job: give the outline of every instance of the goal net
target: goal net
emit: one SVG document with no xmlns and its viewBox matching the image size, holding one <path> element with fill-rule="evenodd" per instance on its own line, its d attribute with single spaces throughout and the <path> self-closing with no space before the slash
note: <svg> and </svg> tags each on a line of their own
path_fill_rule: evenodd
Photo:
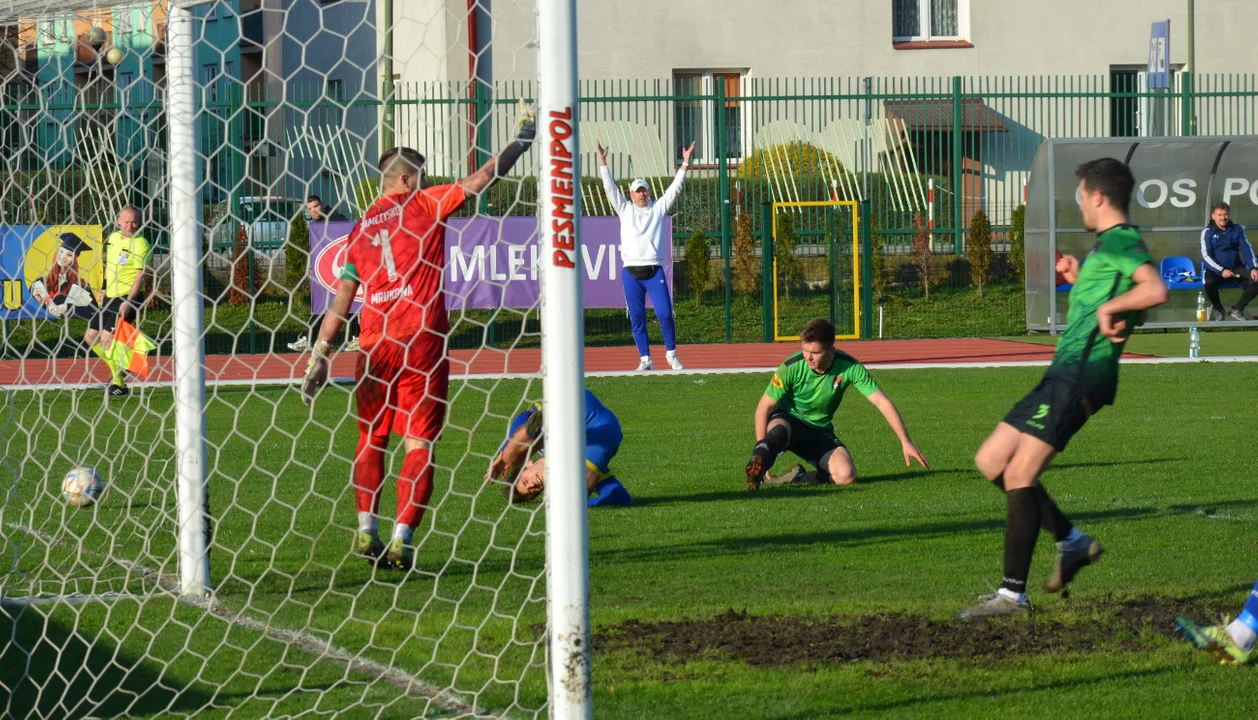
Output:
<svg viewBox="0 0 1258 720">
<path fill-rule="evenodd" d="M 105 3 L 0 0 L 0 272 L 4 288 L 0 369 L 0 715 L 37 718 L 213 716 L 494 717 L 578 716 L 588 711 L 585 507 L 578 280 L 558 262 L 564 241 L 547 231 L 551 184 L 536 177 L 557 152 L 579 176 L 571 2 L 508 0 L 492 7 L 539 22 L 516 46 L 490 47 L 486 6 L 460 7 L 455 33 L 443 8 L 429 15 L 401 2 L 386 20 L 384 3 L 317 0 Z M 413 548 L 413 568 L 404 571 L 362 558 L 354 465 L 360 460 L 356 369 L 368 347 L 368 307 L 354 303 L 351 321 L 331 344 L 330 383 L 308 407 L 300 383 L 323 317 L 338 288 L 351 229 L 385 192 L 376 165 L 383 150 L 402 145 L 422 152 L 429 186 L 459 182 L 516 139 L 521 100 L 538 104 L 537 139 L 515 166 L 444 221 L 446 252 L 439 255 L 450 328 L 440 338 L 451 367 L 442 433 L 429 458 L 432 493 L 423 501 L 423 475 L 410 498 L 425 509 L 404 549 Z M 485 475 L 514 418 L 537 402 L 545 405 L 548 476 L 543 500 L 512 504 Z M 396 434 L 387 449 L 375 530 L 391 558 L 399 475 L 410 455 Z M 485 67 L 495 52 L 502 63 L 529 52 L 550 96 L 497 92 Z M 566 355 L 563 378 L 544 373 Z M 432 71 L 426 90 L 407 83 Z M 564 210 L 579 217 L 579 193 Z M 543 347 L 539 323 L 555 329 Z M 430 383 L 422 401 L 442 400 Z"/>
</svg>

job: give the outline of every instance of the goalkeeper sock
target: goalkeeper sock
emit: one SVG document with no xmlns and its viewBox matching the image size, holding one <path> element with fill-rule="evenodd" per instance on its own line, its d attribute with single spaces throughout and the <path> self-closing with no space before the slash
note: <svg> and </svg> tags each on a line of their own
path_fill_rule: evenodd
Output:
<svg viewBox="0 0 1258 720">
<path fill-rule="evenodd" d="M 387 438 L 361 434 L 356 453 L 353 470 L 356 509 L 360 513 L 378 514 L 379 502 L 379 491 L 382 484 L 385 470 L 385 450 L 387 446 Z"/>
<path fill-rule="evenodd" d="M 769 429 L 764 439 L 757 443 L 753 449 L 753 455 L 762 459 L 766 470 L 772 467 L 778 456 L 787 449 L 789 438 L 789 429 L 786 425 L 780 424 Z"/>
<path fill-rule="evenodd" d="M 1007 521 L 1005 537 L 1004 562 L 1004 575 L 1000 588 L 1021 595 L 1025 593 L 1028 574 L 1035 545 L 1039 531 L 1040 517 L 1037 494 L 1033 488 L 1029 487 L 1006 491 L 1007 509 Z"/>
<path fill-rule="evenodd" d="M 431 450 L 421 448 L 409 451 L 406 455 L 398 482 L 397 523 L 412 528 L 417 527 L 422 518 L 433 491 L 434 468 L 431 462 Z"/>
<path fill-rule="evenodd" d="M 413 527 L 402 523 L 397 523 L 394 527 L 392 537 L 394 539 L 400 539 L 405 545 L 412 545 L 413 531 Z"/>
<path fill-rule="evenodd" d="M 368 512 L 358 511 L 358 527 L 359 531 L 369 533 L 374 537 L 378 535 L 378 526 L 377 517 L 373 512 L 367 511 Z"/>
</svg>

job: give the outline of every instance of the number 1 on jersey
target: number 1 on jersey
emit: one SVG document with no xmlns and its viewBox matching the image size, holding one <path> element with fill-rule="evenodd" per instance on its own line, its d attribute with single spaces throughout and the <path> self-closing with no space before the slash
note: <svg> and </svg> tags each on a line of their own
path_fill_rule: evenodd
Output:
<svg viewBox="0 0 1258 720">
<path fill-rule="evenodd" d="M 380 231 L 377 236 L 377 243 L 382 247 L 382 260 L 387 272 L 389 281 L 395 281 L 399 278 L 390 242 L 390 233 L 387 231 Z"/>
</svg>

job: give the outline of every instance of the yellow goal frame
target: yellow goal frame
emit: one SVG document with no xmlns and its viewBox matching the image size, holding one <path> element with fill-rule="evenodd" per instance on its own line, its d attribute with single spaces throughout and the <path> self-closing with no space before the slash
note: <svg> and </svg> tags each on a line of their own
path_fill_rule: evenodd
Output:
<svg viewBox="0 0 1258 720">
<path fill-rule="evenodd" d="M 778 208 L 831 206 L 838 207 L 847 207 L 851 208 L 852 228 L 853 287 L 854 333 L 848 334 L 836 334 L 836 340 L 860 340 L 861 315 L 860 294 L 861 285 L 860 228 L 860 220 L 857 202 L 850 200 L 831 201 L 774 202 L 771 209 L 772 219 L 772 235 L 774 243 L 774 254 L 772 272 L 773 294 L 773 327 L 775 341 L 799 341 L 799 335 L 782 335 L 779 327 L 777 265 L 776 248 Z"/>
</svg>

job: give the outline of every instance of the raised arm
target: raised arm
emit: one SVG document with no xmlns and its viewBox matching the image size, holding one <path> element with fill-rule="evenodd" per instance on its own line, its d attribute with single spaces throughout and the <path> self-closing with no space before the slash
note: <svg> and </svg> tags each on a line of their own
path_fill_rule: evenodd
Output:
<svg viewBox="0 0 1258 720">
<path fill-rule="evenodd" d="M 629 202 L 624 198 L 616 184 L 606 161 L 609 148 L 604 147 L 596 140 L 596 149 L 599 161 L 599 171 L 606 197 L 613 211 L 618 214 Z"/>
<path fill-rule="evenodd" d="M 540 449 L 541 439 L 534 440 L 530 436 L 529 423 L 524 423 L 509 437 L 501 450 L 493 459 L 485 477 L 486 481 L 499 479 L 505 477 L 512 478 L 517 470 L 524 465 L 532 451 Z"/>
<path fill-rule="evenodd" d="M 492 157 L 475 172 L 460 182 L 468 193 L 479 193 L 506 176 L 519 159 L 531 146 L 536 134 L 536 126 L 535 109 L 527 106 L 521 100 L 520 116 L 518 123 L 519 128 L 516 137 L 497 155 Z"/>
<path fill-rule="evenodd" d="M 881 389 L 866 397 L 881 413 L 900 441 L 905 462 L 907 467 L 911 467 L 911 461 L 915 460 L 924 468 L 930 467 L 920 451 L 911 440 L 898 409 L 890 399 Z"/>
<path fill-rule="evenodd" d="M 673 181 L 661 197 L 659 203 L 663 208 L 663 212 L 667 212 L 671 209 L 680 193 L 689 164 L 689 161 L 696 143 L 692 142 L 690 146 L 683 150 L 683 161 Z"/>
</svg>

